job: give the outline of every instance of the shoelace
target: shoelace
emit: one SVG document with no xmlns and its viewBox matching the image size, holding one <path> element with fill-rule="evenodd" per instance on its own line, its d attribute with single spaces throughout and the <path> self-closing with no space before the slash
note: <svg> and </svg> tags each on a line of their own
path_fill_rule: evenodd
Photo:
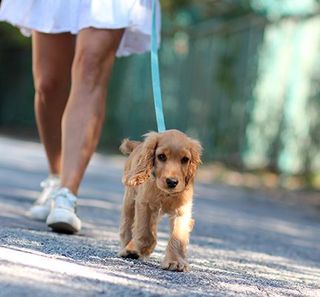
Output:
<svg viewBox="0 0 320 297">
<path fill-rule="evenodd" d="M 59 180 L 60 179 L 56 178 L 49 177 L 47 178 L 40 183 L 40 185 L 42 188 L 46 188 L 58 186 L 59 184 Z"/>
<path fill-rule="evenodd" d="M 52 193 L 51 196 L 53 200 L 54 200 L 57 207 L 62 208 L 68 209 L 73 208 L 76 210 L 76 204 L 77 198 L 72 194 L 68 188 L 60 188 Z"/>
<path fill-rule="evenodd" d="M 43 188 L 43 191 L 39 198 L 37 199 L 35 204 L 37 205 L 41 205 L 47 202 L 50 197 L 49 193 L 55 189 L 53 188 L 58 188 L 60 183 L 59 178 L 54 178 L 56 177 L 49 176 L 49 177 L 42 181 L 41 180 L 40 187 Z"/>
</svg>

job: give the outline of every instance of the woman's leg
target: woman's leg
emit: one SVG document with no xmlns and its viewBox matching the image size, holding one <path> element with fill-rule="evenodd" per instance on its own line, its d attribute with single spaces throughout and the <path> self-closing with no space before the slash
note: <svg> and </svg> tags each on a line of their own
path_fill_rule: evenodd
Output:
<svg viewBox="0 0 320 297">
<path fill-rule="evenodd" d="M 69 94 L 71 81 L 71 69 L 75 47 L 75 36 L 68 33 L 60 34 L 46 34 L 34 31 L 32 37 L 33 67 L 33 71 L 35 91 L 35 111 L 38 129 L 41 140 L 44 145 L 51 175 L 60 175 L 61 153 L 61 123 L 63 114 Z M 51 193 L 58 188 L 60 182 L 58 176 L 51 176 L 49 180 L 42 185 L 44 188 L 34 205 L 29 209 L 29 215 L 33 218 L 39 220 L 46 220 L 51 208 Z"/>
<path fill-rule="evenodd" d="M 74 55 L 75 41 L 75 36 L 68 33 L 58 34 L 47 34 L 34 31 L 32 37 L 33 63 L 33 71 L 35 90 L 35 112 L 39 134 L 45 148 L 49 164 L 49 169 L 52 174 L 60 174 L 61 147 L 61 125 L 62 117 L 67 101 L 69 95 L 71 80 L 71 68 Z"/>
<path fill-rule="evenodd" d="M 63 118 L 62 125 L 62 156 L 61 185 L 68 188 L 76 195 L 85 170 L 90 159 L 96 148 L 99 138 L 105 114 L 105 102 L 107 91 L 107 87 L 116 53 L 118 47 L 123 33 L 123 29 L 112 30 L 88 28 L 81 31 L 77 37 L 76 50 L 72 68 L 72 84 L 70 94 Z"/>
</svg>

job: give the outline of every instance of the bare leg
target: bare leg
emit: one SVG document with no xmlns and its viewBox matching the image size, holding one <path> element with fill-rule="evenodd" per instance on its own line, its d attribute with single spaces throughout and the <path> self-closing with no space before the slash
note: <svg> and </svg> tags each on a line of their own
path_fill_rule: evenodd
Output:
<svg viewBox="0 0 320 297">
<path fill-rule="evenodd" d="M 71 69 L 74 53 L 75 41 L 75 37 L 69 33 L 57 34 L 46 34 L 34 31 L 32 36 L 33 58 L 33 71 L 35 90 L 35 112 L 39 134 L 45 148 L 49 164 L 49 169 L 52 174 L 60 174 L 61 147 L 61 123 L 62 117 L 66 104 L 70 89 L 71 77 Z"/>
<path fill-rule="evenodd" d="M 116 52 L 124 30 L 104 30 L 89 28 L 80 31 L 77 40 L 75 57 L 72 68 L 72 84 L 71 91 L 63 118 L 62 125 L 62 186 L 69 188 L 75 194 L 77 194 L 82 177 L 90 159 L 96 148 L 99 138 L 105 114 L 105 100 L 107 92 L 107 85 L 111 72 Z"/>
</svg>

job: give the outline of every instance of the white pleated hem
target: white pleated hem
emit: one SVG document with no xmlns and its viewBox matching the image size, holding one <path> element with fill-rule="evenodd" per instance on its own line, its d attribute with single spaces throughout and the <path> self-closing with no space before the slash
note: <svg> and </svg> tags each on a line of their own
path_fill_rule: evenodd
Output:
<svg viewBox="0 0 320 297">
<path fill-rule="evenodd" d="M 125 30 L 116 54 L 117 57 L 126 56 L 133 54 L 140 54 L 151 50 L 151 23 L 152 19 L 151 10 L 151 0 L 132 0 L 134 5 L 138 4 L 134 18 L 132 16 L 111 22 L 105 21 L 100 19 L 96 20 L 90 15 L 85 15 L 79 20 L 72 23 L 69 19 L 67 26 L 60 26 L 60 21 L 55 19 L 51 20 L 43 21 L 34 20 L 25 15 L 21 13 L 15 13 L 18 6 L 14 4 L 20 4 L 20 9 L 24 7 L 20 0 L 3 0 L 0 9 L 0 21 L 5 21 L 16 27 L 18 27 L 23 35 L 29 37 L 31 36 L 32 31 L 36 31 L 49 34 L 56 34 L 68 32 L 75 35 L 85 28 L 108 29 L 120 29 L 124 28 Z M 157 20 L 158 44 L 160 44 L 160 6 L 157 2 Z M 143 6 L 142 17 L 139 17 L 139 8 L 141 12 L 141 2 L 147 3 L 147 8 Z M 33 0 L 23 0 L 27 2 Z"/>
</svg>

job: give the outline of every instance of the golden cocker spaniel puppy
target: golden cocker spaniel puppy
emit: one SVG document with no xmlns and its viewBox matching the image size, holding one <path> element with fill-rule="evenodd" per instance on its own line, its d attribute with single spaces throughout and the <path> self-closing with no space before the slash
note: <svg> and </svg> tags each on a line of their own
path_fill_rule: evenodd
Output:
<svg viewBox="0 0 320 297">
<path fill-rule="evenodd" d="M 168 213 L 170 220 L 170 238 L 166 250 L 165 256 L 161 268 L 174 271 L 188 271 L 186 252 L 189 240 L 189 234 L 193 228 L 192 209 L 193 186 L 196 170 L 201 161 L 200 159 L 202 148 L 198 141 L 190 138 L 178 130 L 169 130 L 161 133 L 151 132 L 145 135 L 145 142 L 132 141 L 125 139 L 120 147 L 121 152 L 129 155 L 125 165 L 123 180 L 125 187 L 120 229 L 121 247 L 120 256 L 127 258 L 143 258 L 149 256 L 156 246 L 157 232 L 157 226 L 160 216 Z"/>
</svg>

